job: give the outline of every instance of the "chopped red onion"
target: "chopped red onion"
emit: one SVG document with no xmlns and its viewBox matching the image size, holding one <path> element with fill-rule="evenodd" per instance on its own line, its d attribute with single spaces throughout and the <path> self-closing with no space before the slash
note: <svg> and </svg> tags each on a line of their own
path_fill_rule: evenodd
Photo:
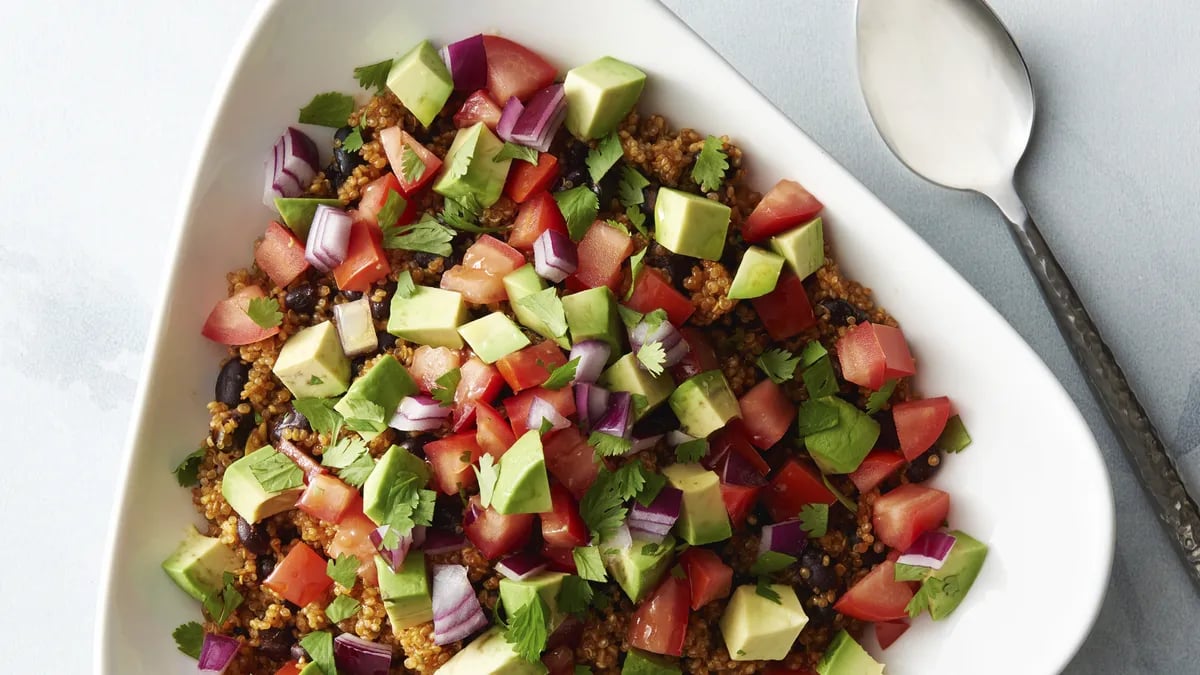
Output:
<svg viewBox="0 0 1200 675">
<path fill-rule="evenodd" d="M 511 555 L 497 562 L 495 566 L 497 571 L 510 580 L 522 581 L 543 571 L 548 567 L 546 561 L 536 554 L 525 552 Z"/>
<path fill-rule="evenodd" d="M 555 407 L 543 399 L 535 396 L 531 404 L 527 415 L 526 426 L 530 429 L 540 429 L 544 420 L 549 421 L 552 430 L 558 430 L 566 428 L 571 425 L 570 421 L 559 413 Z"/>
<path fill-rule="evenodd" d="M 654 500 L 649 506 L 642 506 L 640 502 L 635 501 L 629 516 L 630 525 L 632 528 L 634 523 L 664 526 L 668 530 L 676 523 L 681 514 L 682 500 L 682 492 L 678 489 L 671 486 L 664 486 Z"/>
<path fill-rule="evenodd" d="M 454 88 L 459 91 L 474 91 L 486 87 L 487 62 L 482 33 L 449 44 L 442 48 L 441 55 L 451 73 Z"/>
<path fill-rule="evenodd" d="M 534 263 L 536 273 L 541 277 L 553 283 L 561 282 L 578 269 L 578 260 L 576 246 L 566 234 L 555 230 L 547 229 L 534 241 Z"/>
<path fill-rule="evenodd" d="M 353 221 L 352 217 L 341 209 L 328 205 L 319 205 L 315 211 L 306 246 L 306 260 L 321 272 L 327 272 L 343 262 L 347 255 L 350 232 Z"/>
<path fill-rule="evenodd" d="M 608 408 L 610 396 L 609 391 L 597 385 L 585 382 L 576 382 L 574 389 L 576 404 L 576 415 L 585 430 L 590 430 L 593 421 L 599 421 Z"/>
<path fill-rule="evenodd" d="M 668 446 L 675 447 L 691 441 L 698 440 L 698 438 L 690 435 L 680 430 L 672 430 L 666 434 Z"/>
<path fill-rule="evenodd" d="M 389 548 L 384 544 L 391 526 L 385 524 L 370 533 L 369 539 L 379 553 L 394 572 L 400 572 L 408 553 L 414 544 L 414 532 L 410 532 L 396 535 L 397 543 L 394 548 Z"/>
<path fill-rule="evenodd" d="M 333 640 L 335 664 L 339 674 L 352 675 L 388 675 L 392 658 L 392 651 L 389 646 L 369 641 L 349 633 L 341 633 Z"/>
<path fill-rule="evenodd" d="M 595 424 L 592 430 L 623 438 L 628 438 L 631 430 L 631 395 L 627 392 L 612 392 L 609 397 L 607 409 Z"/>
<path fill-rule="evenodd" d="M 421 395 L 404 397 L 401 402 L 395 414 L 389 423 L 391 427 L 401 431 L 431 431 L 439 428 L 454 410 L 442 406 L 432 397 Z"/>
<path fill-rule="evenodd" d="M 803 551 L 807 544 L 807 536 L 799 520 L 793 519 L 763 526 L 759 548 L 759 554 L 772 551 L 798 557 Z"/>
<path fill-rule="evenodd" d="M 573 344 L 568 360 L 580 359 L 576 368 L 575 383 L 593 383 L 598 380 L 611 354 L 611 347 L 608 343 L 598 340 L 585 340 Z"/>
<path fill-rule="evenodd" d="M 956 538 L 952 535 L 938 531 L 928 531 L 919 536 L 915 542 L 896 561 L 897 563 L 930 568 L 934 570 L 940 570 L 956 542 Z"/>
<path fill-rule="evenodd" d="M 662 345 L 665 355 L 664 366 L 669 367 L 677 365 L 690 350 L 690 346 L 676 327 L 665 319 L 652 328 L 649 322 L 643 319 L 628 332 L 632 351 L 636 353 L 647 343 L 658 342 Z"/>
<path fill-rule="evenodd" d="M 711 468 L 718 474 L 722 483 L 736 485 L 755 487 L 766 485 L 767 481 L 755 466 L 754 466 L 738 452 L 731 449 L 725 449 L 716 460 Z"/>
<path fill-rule="evenodd" d="M 498 137 L 505 141 L 509 142 L 513 141 L 512 134 L 513 130 L 524 110 L 524 106 L 517 97 L 512 96 L 505 104 L 495 130 Z"/>
<path fill-rule="evenodd" d="M 233 637 L 212 633 L 205 633 L 198 662 L 198 669 L 201 674 L 208 675 L 223 675 L 235 657 L 241 645 L 240 641 Z"/>
<path fill-rule="evenodd" d="M 279 197 L 301 197 L 319 170 L 320 161 L 317 147 L 310 137 L 295 128 L 289 127 L 273 146 L 271 156 L 264 161 L 265 184 L 264 191 L 264 204 L 270 208 L 274 208 L 274 198 Z"/>
<path fill-rule="evenodd" d="M 562 84 L 553 84 L 537 92 L 532 96 L 511 132 L 513 142 L 535 148 L 543 152 L 548 151 L 551 142 L 558 128 L 565 119 L 566 105 L 564 89 Z"/>
<path fill-rule="evenodd" d="M 444 645 L 457 641 L 486 624 L 486 618 L 468 577 L 466 567 L 462 565 L 435 565 L 433 569 L 432 582 L 432 600 L 435 644 Z M 479 618 L 483 618 L 483 623 L 479 623 Z"/>
<path fill-rule="evenodd" d="M 670 531 L 670 527 L 653 524 L 631 521 L 628 526 L 632 536 L 636 537 L 641 541 L 645 541 L 658 544 L 663 542 Z"/>
<path fill-rule="evenodd" d="M 454 552 L 467 547 L 467 541 L 464 535 L 436 528 L 426 528 L 422 548 L 426 554 L 431 555 Z"/>
</svg>

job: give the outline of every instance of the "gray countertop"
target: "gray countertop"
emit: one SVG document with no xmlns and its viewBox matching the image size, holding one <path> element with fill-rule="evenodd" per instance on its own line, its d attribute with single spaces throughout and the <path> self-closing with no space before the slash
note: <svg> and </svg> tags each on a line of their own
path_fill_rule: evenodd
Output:
<svg viewBox="0 0 1200 675">
<path fill-rule="evenodd" d="M 2 563 L 7 611 L 0 613 L 0 658 L 21 672 L 81 673 L 88 669 L 99 570 L 120 456 L 151 312 L 165 273 L 165 255 L 186 166 L 217 78 L 251 8 L 241 0 L 178 4 L 139 0 L 101 5 L 52 0 L 8 6 L 0 32 L 0 143 L 9 151 L 0 192 L 7 209 L 0 221 L 0 269 L 8 289 L 1 295 L 0 418 L 8 431 L 5 472 L 0 473 L 0 512 L 8 515 L 13 548 Z M 1200 74 L 1200 5 L 1180 1 L 994 0 L 1029 61 L 1040 105 L 1035 139 L 1018 182 L 1034 214 L 1176 456 L 1200 478 L 1200 281 L 1198 207 Z M 733 3 L 717 0 L 666 1 L 741 72 L 917 230 L 1015 326 L 1066 385 L 1092 426 L 1112 473 L 1117 509 L 1117 551 L 1109 593 L 1096 628 L 1068 673 L 1196 673 L 1200 668 L 1200 601 L 1159 527 L 994 208 L 980 197 L 937 189 L 903 170 L 873 133 L 857 90 L 853 65 L 853 3 L 843 0 L 779 0 Z M 1071 525 L 1046 513 L 1046 525 L 1070 537 Z M 1054 561 L 1047 574 L 1070 574 L 1070 561 Z"/>
</svg>

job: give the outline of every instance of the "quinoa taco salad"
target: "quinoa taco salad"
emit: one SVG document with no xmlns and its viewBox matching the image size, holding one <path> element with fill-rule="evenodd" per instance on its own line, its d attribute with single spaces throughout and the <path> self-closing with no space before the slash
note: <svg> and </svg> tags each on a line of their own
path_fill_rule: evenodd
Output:
<svg viewBox="0 0 1200 675">
<path fill-rule="evenodd" d="M 637 66 L 607 55 L 562 73 L 529 47 L 495 35 L 475 35 L 438 49 L 425 40 L 400 57 L 353 69 L 364 93 L 317 93 L 278 139 L 264 138 L 264 215 L 251 266 L 227 274 L 228 296 L 213 307 L 201 333 L 228 349 L 218 363 L 208 434 L 174 472 L 205 522 L 164 555 L 164 572 L 201 606 L 194 620 L 173 629 L 174 640 L 203 673 L 275 675 L 681 673 L 880 674 L 884 666 L 860 645 L 871 630 L 885 651 L 921 612 L 941 620 L 959 607 L 984 563 L 987 545 L 952 527 L 951 495 L 925 483 L 971 440 L 948 398 L 921 395 L 910 379 L 919 370 L 897 321 L 838 268 L 818 198 L 787 176 L 749 176 L 735 140 L 681 128 L 637 104 L 648 78 Z"/>
</svg>

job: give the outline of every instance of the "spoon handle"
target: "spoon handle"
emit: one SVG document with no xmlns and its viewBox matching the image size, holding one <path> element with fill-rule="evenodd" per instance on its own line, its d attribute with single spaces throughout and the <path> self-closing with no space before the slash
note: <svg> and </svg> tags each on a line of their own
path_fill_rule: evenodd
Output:
<svg viewBox="0 0 1200 675">
<path fill-rule="evenodd" d="M 1024 217 L 1009 220 L 1013 235 L 1038 281 L 1047 303 L 1074 356 L 1082 368 L 1093 392 L 1099 400 L 1107 418 L 1155 505 L 1159 518 L 1170 533 L 1195 582 L 1200 583 L 1200 511 L 1181 480 L 1158 433 L 1132 390 L 1123 372 L 1080 299 L 1031 217 L 1025 212 Z"/>
</svg>

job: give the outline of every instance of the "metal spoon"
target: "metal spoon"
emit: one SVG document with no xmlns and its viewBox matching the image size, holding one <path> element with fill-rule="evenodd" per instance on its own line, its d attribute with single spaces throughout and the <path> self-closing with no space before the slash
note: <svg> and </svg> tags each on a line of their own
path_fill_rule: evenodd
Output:
<svg viewBox="0 0 1200 675">
<path fill-rule="evenodd" d="M 951 188 L 978 192 L 990 198 L 1002 211 L 1058 325 L 1138 475 L 1195 580 L 1200 584 L 1200 512 L 1183 484 L 1156 431 L 1075 290 L 1048 247 L 1014 187 L 1013 177 L 1031 136 L 1035 104 L 1027 67 L 1016 45 L 999 19 L 982 0 L 857 0 L 857 48 L 859 81 L 872 119 L 892 152 L 911 170 L 934 183 Z"/>
</svg>

